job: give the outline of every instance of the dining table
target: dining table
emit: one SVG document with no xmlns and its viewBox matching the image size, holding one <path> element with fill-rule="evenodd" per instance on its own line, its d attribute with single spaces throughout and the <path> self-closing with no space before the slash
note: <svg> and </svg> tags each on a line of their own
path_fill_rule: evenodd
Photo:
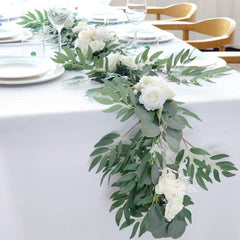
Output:
<svg viewBox="0 0 240 240">
<path fill-rule="evenodd" d="M 99 83 L 87 81 L 80 83 L 74 83 L 68 80 L 83 73 L 76 71 L 66 71 L 61 76 L 46 81 L 25 83 L 21 84 L 0 82 L 0 239 L 7 240 L 120 240 L 129 239 L 131 228 L 127 228 L 120 231 L 115 222 L 115 211 L 109 212 L 111 204 L 110 196 L 112 191 L 111 187 L 106 181 L 100 186 L 101 175 L 89 170 L 91 160 L 89 156 L 93 150 L 96 142 L 104 135 L 110 132 L 124 133 L 134 121 L 134 117 L 127 122 L 121 123 L 116 117 L 114 113 L 103 113 L 106 106 L 102 105 L 86 95 L 88 89 L 98 87 Z M 232 70 L 221 76 L 213 79 L 214 83 L 204 82 L 199 86 L 169 83 L 176 92 L 175 100 L 185 103 L 185 107 L 199 115 L 202 121 L 189 119 L 190 123 L 193 128 L 184 130 L 184 137 L 195 146 L 203 148 L 213 154 L 222 153 L 228 154 L 231 161 L 240 169 L 239 153 L 238 149 L 240 145 L 240 73 Z M 239 204 L 240 200 L 240 175 L 237 171 L 236 177 L 228 178 L 221 176 L 221 183 L 208 184 L 208 192 L 197 187 L 191 196 L 194 203 L 190 208 L 192 215 L 192 224 L 189 224 L 181 240 L 230 240 L 240 240 L 239 220 L 240 212 Z M 190 49 L 202 63 L 212 59 L 216 67 L 226 65 L 223 60 L 210 56 L 196 49 L 172 35 L 165 41 L 149 43 L 143 42 L 138 44 L 138 51 L 143 50 L 148 45 L 154 51 L 163 51 L 166 57 L 183 49 Z M 0 61 L 4 60 L 4 55 L 13 55 L 19 51 L 20 45 L 16 43 L 0 43 Z M 121 32 L 130 28 L 127 23 L 113 25 L 115 30 Z M 141 238 L 136 237 L 132 239 L 153 240 L 151 233 L 145 233 Z M 145 24 L 145 28 L 152 27 Z"/>
</svg>

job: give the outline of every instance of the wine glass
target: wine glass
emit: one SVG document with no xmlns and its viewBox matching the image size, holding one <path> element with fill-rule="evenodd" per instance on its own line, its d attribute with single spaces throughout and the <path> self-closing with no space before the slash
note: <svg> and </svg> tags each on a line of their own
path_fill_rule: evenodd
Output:
<svg viewBox="0 0 240 240">
<path fill-rule="evenodd" d="M 60 53 L 61 51 L 61 32 L 70 15 L 68 0 L 48 0 L 48 12 L 47 10 L 49 21 L 52 23 L 53 27 L 57 29 L 58 35 L 58 48 Z"/>
<path fill-rule="evenodd" d="M 126 14 L 129 21 L 133 24 L 134 28 L 134 40 L 136 43 L 137 39 L 137 29 L 136 25 L 137 25 L 143 22 L 146 16 L 147 10 L 147 4 L 146 0 L 127 0 L 126 10 Z"/>
<path fill-rule="evenodd" d="M 107 22 L 107 7 L 111 2 L 111 0 L 100 0 L 100 3 L 103 5 L 104 9 L 104 23 L 106 26 Z"/>
</svg>

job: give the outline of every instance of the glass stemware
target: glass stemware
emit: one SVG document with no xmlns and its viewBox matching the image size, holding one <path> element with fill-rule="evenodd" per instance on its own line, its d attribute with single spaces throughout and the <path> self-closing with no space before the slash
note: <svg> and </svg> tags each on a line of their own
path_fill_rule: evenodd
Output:
<svg viewBox="0 0 240 240">
<path fill-rule="evenodd" d="M 147 10 L 147 4 L 146 0 L 127 0 L 126 10 L 126 14 L 129 21 L 133 24 L 134 28 L 134 39 L 136 43 L 137 41 L 137 29 L 136 25 L 137 25 L 143 22 L 146 16 Z"/>
<path fill-rule="evenodd" d="M 64 26 L 68 19 L 70 14 L 68 0 L 48 0 L 48 17 L 54 28 L 56 28 L 58 33 L 58 49 L 60 53 L 61 51 L 61 32 Z"/>
<path fill-rule="evenodd" d="M 108 12 L 107 14 L 107 8 L 109 4 L 110 4 L 112 0 L 100 0 L 100 3 L 103 5 L 104 9 L 104 23 L 106 26 L 107 22 L 107 16 Z"/>
</svg>

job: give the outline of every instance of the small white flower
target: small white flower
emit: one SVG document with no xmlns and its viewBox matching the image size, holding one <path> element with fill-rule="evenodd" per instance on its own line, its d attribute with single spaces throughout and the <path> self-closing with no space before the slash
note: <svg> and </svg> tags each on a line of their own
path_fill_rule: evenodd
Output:
<svg viewBox="0 0 240 240">
<path fill-rule="evenodd" d="M 165 217 L 169 222 L 182 210 L 184 206 L 183 204 L 183 200 L 181 199 L 177 199 L 175 200 L 169 201 L 166 206 L 165 211 Z"/>
<path fill-rule="evenodd" d="M 136 70 L 138 67 L 136 63 L 135 64 L 135 60 L 134 57 L 130 56 L 128 56 L 120 55 L 119 59 L 122 64 L 123 65 L 128 67 L 133 70 Z"/>
<path fill-rule="evenodd" d="M 91 25 L 90 27 L 86 22 L 80 22 L 76 25 L 78 26 L 76 26 L 71 30 L 75 33 L 78 33 L 82 31 L 91 29 Z"/>
<path fill-rule="evenodd" d="M 67 30 L 68 29 L 72 28 L 73 24 L 74 24 L 74 20 L 72 15 L 70 14 L 67 21 L 64 26 Z"/>
<path fill-rule="evenodd" d="M 77 40 L 76 38 L 75 44 L 75 48 L 77 48 L 77 47 L 81 49 L 82 53 L 86 56 L 87 54 L 89 43 L 89 41 L 78 38 Z"/>
<path fill-rule="evenodd" d="M 78 35 L 78 38 L 82 40 L 91 41 L 92 41 L 95 33 L 94 34 L 94 30 L 90 29 L 86 29 L 88 30 L 81 31 Z"/>
<path fill-rule="evenodd" d="M 117 70 L 117 66 L 119 62 L 119 58 L 120 54 L 118 53 L 114 54 L 116 53 L 111 53 L 107 56 L 108 62 L 108 71 L 111 72 L 115 72 Z"/>
<path fill-rule="evenodd" d="M 102 50 L 104 48 L 105 44 L 104 42 L 100 40 L 95 40 L 97 41 L 91 41 L 89 45 L 92 49 L 93 52 L 97 52 Z"/>
<path fill-rule="evenodd" d="M 93 38 L 94 40 L 98 40 L 102 41 L 107 42 L 114 39 L 114 35 L 112 31 L 105 27 L 100 27 L 95 29 L 95 33 Z"/>
</svg>

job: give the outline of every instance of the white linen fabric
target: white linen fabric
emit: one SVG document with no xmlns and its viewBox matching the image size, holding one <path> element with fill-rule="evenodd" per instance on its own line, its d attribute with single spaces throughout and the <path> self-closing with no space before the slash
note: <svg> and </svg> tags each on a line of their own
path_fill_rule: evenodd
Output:
<svg viewBox="0 0 240 240">
<path fill-rule="evenodd" d="M 0 86 L 0 239 L 9 240 L 67 240 L 124 240 L 130 238 L 131 228 L 119 231 L 114 219 L 115 212 L 109 214 L 111 187 L 105 183 L 100 188 L 99 183 L 101 178 L 100 174 L 96 175 L 94 171 L 88 172 L 90 162 L 89 155 L 93 149 L 93 145 L 105 134 L 114 131 L 126 132 L 128 123 L 123 124 L 116 120 L 114 114 L 108 114 L 101 112 L 105 107 L 86 97 L 84 91 L 99 85 L 94 83 L 85 83 L 81 85 L 70 85 L 63 81 L 75 75 L 77 72 L 67 72 L 61 78 L 41 84 L 16 86 Z M 213 153 L 227 153 L 240 170 L 239 155 L 240 85 L 240 74 L 232 70 L 228 75 L 215 79 L 216 84 L 203 83 L 204 87 L 187 86 L 171 84 L 177 93 L 175 99 L 186 102 L 186 107 L 195 112 L 203 119 L 202 123 L 195 120 L 190 120 L 193 130 L 185 130 L 185 138 L 195 146 L 204 148 Z M 240 174 L 232 178 L 222 178 L 222 184 L 208 185 L 209 192 L 200 189 L 191 195 L 195 204 L 191 207 L 193 223 L 188 226 L 186 232 L 181 240 L 213 240 L 240 239 L 239 219 L 240 211 L 238 207 L 240 199 L 239 185 L 240 181 Z M 176 38 L 169 42 L 158 44 L 158 50 L 164 50 L 165 54 L 185 48 L 190 47 Z M 140 238 L 146 240 L 154 239 L 149 233 Z M 200 56 L 204 53 L 196 52 Z"/>
</svg>

